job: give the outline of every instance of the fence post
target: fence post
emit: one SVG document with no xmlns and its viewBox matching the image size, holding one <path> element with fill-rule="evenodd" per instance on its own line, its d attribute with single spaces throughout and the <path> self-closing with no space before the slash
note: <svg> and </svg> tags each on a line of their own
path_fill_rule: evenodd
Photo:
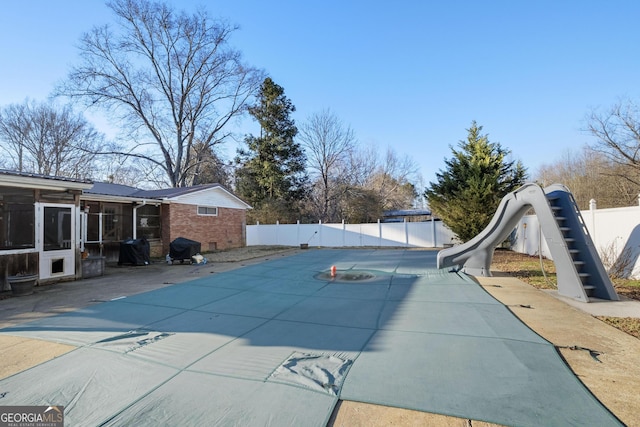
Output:
<svg viewBox="0 0 640 427">
<path fill-rule="evenodd" d="M 591 219 L 591 235 L 593 239 L 594 246 L 597 248 L 598 246 L 596 242 L 597 242 L 596 230 L 595 221 L 595 213 L 597 208 L 597 204 L 595 199 L 590 199 L 589 204 L 590 213 Z"/>
<path fill-rule="evenodd" d="M 431 218 L 432 228 L 432 234 L 433 248 L 435 248 L 437 247 L 436 240 L 436 226 L 434 217 L 432 214 Z"/>
<path fill-rule="evenodd" d="M 346 220 L 342 219 L 342 247 L 345 247 L 346 245 L 346 228 L 345 221 Z"/>
<path fill-rule="evenodd" d="M 379 235 L 379 242 L 378 246 L 381 247 L 382 245 L 382 227 L 380 219 L 377 220 Z"/>
<path fill-rule="evenodd" d="M 405 238 L 405 246 L 408 247 L 409 245 L 409 239 L 408 222 L 406 216 L 403 220 L 404 224 Z"/>
<path fill-rule="evenodd" d="M 320 219 L 318 222 L 318 236 L 319 240 L 318 245 L 321 246 L 322 246 L 322 222 Z"/>
</svg>

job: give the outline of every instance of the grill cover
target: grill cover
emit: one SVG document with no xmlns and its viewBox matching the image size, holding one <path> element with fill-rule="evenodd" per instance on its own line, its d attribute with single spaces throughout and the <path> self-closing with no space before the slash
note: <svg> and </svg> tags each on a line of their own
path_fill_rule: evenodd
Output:
<svg viewBox="0 0 640 427">
<path fill-rule="evenodd" d="M 150 262 L 150 244 L 145 238 L 141 238 L 139 239 L 131 239 L 120 243 L 120 251 L 118 265 L 126 264 L 137 265 L 148 265 Z"/>
<path fill-rule="evenodd" d="M 191 260 L 191 257 L 201 252 L 201 243 L 196 241 L 180 237 L 170 243 L 170 252 L 169 254 L 172 259 L 179 260 Z"/>
</svg>

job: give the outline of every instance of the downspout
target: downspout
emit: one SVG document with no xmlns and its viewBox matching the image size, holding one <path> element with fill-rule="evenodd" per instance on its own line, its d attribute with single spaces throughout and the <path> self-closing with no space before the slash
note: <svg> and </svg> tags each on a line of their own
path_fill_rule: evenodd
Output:
<svg viewBox="0 0 640 427">
<path fill-rule="evenodd" d="M 87 239 L 87 229 L 88 231 L 87 225 L 89 214 L 89 205 L 85 206 L 83 210 L 80 210 L 81 226 L 81 246 L 80 248 L 82 253 L 84 253 L 86 248 L 85 247 L 85 243 Z"/>
<path fill-rule="evenodd" d="M 146 200 L 142 200 L 142 204 L 136 205 L 133 208 L 133 213 L 132 217 L 133 223 L 133 240 L 137 239 L 137 209 L 141 207 L 146 205 Z"/>
</svg>

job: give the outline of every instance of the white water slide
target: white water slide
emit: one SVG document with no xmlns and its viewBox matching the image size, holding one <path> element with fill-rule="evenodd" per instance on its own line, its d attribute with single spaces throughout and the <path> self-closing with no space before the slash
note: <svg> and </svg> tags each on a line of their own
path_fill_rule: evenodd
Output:
<svg viewBox="0 0 640 427">
<path fill-rule="evenodd" d="M 536 184 L 528 183 L 504 197 L 489 225 L 479 234 L 468 242 L 440 251 L 437 257 L 438 268 L 456 267 L 468 274 L 479 276 L 491 276 L 490 267 L 495 247 L 505 241 L 522 217 L 530 208 L 534 209 L 556 267 L 558 294 L 588 303 L 591 297 L 610 300 L 620 300 L 611 282 L 592 241 L 572 194 L 563 185 L 555 184 L 543 189 Z"/>
</svg>

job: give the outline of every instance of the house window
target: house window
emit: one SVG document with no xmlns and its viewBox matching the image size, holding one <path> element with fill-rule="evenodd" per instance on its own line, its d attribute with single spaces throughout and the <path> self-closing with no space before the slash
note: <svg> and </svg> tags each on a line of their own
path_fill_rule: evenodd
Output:
<svg viewBox="0 0 640 427">
<path fill-rule="evenodd" d="M 35 248 L 35 225 L 34 227 L 35 213 L 34 204 L 35 200 L 33 190 L 9 188 L 2 188 L 0 191 L 0 250 Z"/>
<path fill-rule="evenodd" d="M 160 207 L 152 205 L 145 205 L 137 208 L 137 236 L 149 239 L 160 238 L 161 223 L 160 222 Z"/>
<path fill-rule="evenodd" d="M 197 209 L 197 213 L 198 215 L 217 216 L 218 214 L 218 209 L 217 207 L 203 206 L 198 206 Z"/>
<path fill-rule="evenodd" d="M 85 202 L 84 209 L 89 211 L 87 222 L 87 242 L 95 243 L 100 241 L 115 242 L 131 239 L 133 235 L 133 204 L 127 204 L 89 202 Z"/>
<path fill-rule="evenodd" d="M 102 225 L 103 228 L 102 233 L 102 239 L 105 240 L 118 241 L 122 239 L 122 229 L 123 225 L 122 210 L 122 206 L 117 204 L 104 204 L 103 208 Z"/>
</svg>

